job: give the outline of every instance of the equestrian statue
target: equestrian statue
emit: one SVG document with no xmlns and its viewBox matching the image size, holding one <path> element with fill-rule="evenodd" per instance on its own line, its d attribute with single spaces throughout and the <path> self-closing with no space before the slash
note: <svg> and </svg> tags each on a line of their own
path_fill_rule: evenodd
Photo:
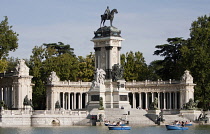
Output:
<svg viewBox="0 0 210 134">
<path fill-rule="evenodd" d="M 101 19 L 100 28 L 102 23 L 103 23 L 103 27 L 106 20 L 110 20 L 110 26 L 112 26 L 112 22 L 114 18 L 114 13 L 118 14 L 116 13 L 118 13 L 117 9 L 113 9 L 111 12 L 108 6 L 107 7 L 107 8 L 104 13 L 105 14 L 101 15 Z"/>
</svg>

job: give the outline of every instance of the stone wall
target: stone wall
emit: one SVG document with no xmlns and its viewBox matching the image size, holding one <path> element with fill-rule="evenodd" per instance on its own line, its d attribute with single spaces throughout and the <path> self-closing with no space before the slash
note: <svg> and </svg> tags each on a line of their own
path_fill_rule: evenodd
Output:
<svg viewBox="0 0 210 134">
<path fill-rule="evenodd" d="M 10 127 L 11 126 L 51 126 L 55 125 L 64 126 L 81 125 L 85 126 L 86 125 L 91 125 L 89 121 L 91 120 L 87 118 L 89 114 L 89 113 L 85 111 L 78 111 L 58 110 L 37 110 L 33 111 L 27 110 L 3 110 L 2 112 L 1 110 L 0 121 L 0 126 Z"/>
</svg>

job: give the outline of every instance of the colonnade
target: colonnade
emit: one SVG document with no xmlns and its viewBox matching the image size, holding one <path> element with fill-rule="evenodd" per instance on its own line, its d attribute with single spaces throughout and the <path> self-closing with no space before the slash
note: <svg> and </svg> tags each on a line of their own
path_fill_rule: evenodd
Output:
<svg viewBox="0 0 210 134">
<path fill-rule="evenodd" d="M 88 94 L 85 92 L 57 92 L 56 98 L 58 98 L 59 103 L 61 107 L 62 108 L 66 110 L 68 110 L 81 109 L 86 108 L 88 101 Z M 55 106 L 56 101 L 51 102 L 53 103 L 52 106 Z"/>
<path fill-rule="evenodd" d="M 129 93 L 129 101 L 132 107 L 133 108 L 137 108 L 139 107 L 143 109 L 149 109 L 152 102 L 154 102 L 155 96 L 157 99 L 158 105 L 157 105 L 159 109 L 180 109 L 180 92 L 133 92 Z"/>
<path fill-rule="evenodd" d="M 7 87 L 1 87 L 0 90 L 0 101 L 2 102 L 3 101 L 5 105 L 9 108 L 13 108 L 11 107 L 15 105 L 16 104 L 13 104 L 17 102 L 13 101 L 15 96 L 14 94 L 15 90 L 12 89 L 14 88 L 9 86 Z"/>
</svg>

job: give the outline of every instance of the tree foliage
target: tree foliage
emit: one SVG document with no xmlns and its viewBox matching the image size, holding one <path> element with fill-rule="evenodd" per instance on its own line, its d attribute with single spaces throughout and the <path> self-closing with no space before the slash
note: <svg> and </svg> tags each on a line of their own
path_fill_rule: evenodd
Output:
<svg viewBox="0 0 210 134">
<path fill-rule="evenodd" d="M 0 59 L 4 58 L 8 56 L 9 51 L 15 51 L 18 47 L 18 37 L 17 39 L 18 34 L 12 30 L 12 26 L 9 26 L 8 21 L 8 19 L 5 15 L 5 19 L 0 23 Z"/>
<path fill-rule="evenodd" d="M 209 70 L 210 64 L 210 17 L 205 15 L 205 16 L 198 17 L 198 19 L 191 24 L 190 33 L 190 38 L 188 39 L 188 43 L 182 48 L 182 52 L 184 57 L 184 65 L 190 70 L 192 75 L 193 75 L 195 83 L 197 84 L 195 90 L 195 98 L 200 100 L 202 102 L 202 106 L 205 110 L 206 109 L 210 106 L 210 69 Z"/>
<path fill-rule="evenodd" d="M 69 46 L 71 45 L 66 45 L 61 42 L 57 43 L 59 44 L 53 43 L 48 44 L 44 44 L 41 46 L 37 46 L 33 49 L 29 64 L 30 68 L 30 74 L 35 77 L 33 77 L 33 82 L 35 85 L 33 88 L 33 104 L 35 109 L 45 109 L 46 93 L 46 88 L 45 88 L 47 81 L 47 79 L 52 71 L 55 71 L 57 75 L 60 79 L 62 81 L 66 80 L 75 81 L 81 80 L 84 81 L 90 81 L 93 79 L 94 69 L 94 55 L 90 54 L 85 58 L 81 57 L 77 58 L 74 53 L 74 49 Z"/>
<path fill-rule="evenodd" d="M 168 44 L 158 45 L 155 48 L 159 49 L 155 51 L 154 50 L 154 55 L 159 55 L 164 57 L 164 59 L 153 62 L 153 66 L 155 63 L 156 65 L 154 65 L 160 67 L 156 70 L 155 69 L 156 74 L 162 78 L 163 80 L 167 80 L 172 79 L 180 80 L 180 78 L 186 68 L 182 66 L 182 57 L 181 50 L 182 46 L 187 42 L 184 39 L 176 37 L 177 38 L 168 38 L 167 40 Z"/>
<path fill-rule="evenodd" d="M 126 55 L 124 54 L 121 55 L 121 64 L 124 68 L 124 77 L 126 81 L 131 81 L 133 80 L 140 81 L 148 79 L 148 73 L 147 75 L 148 71 L 147 66 L 144 59 L 143 54 L 140 52 L 139 51 L 134 53 L 131 51 L 129 52 L 127 52 Z"/>
<path fill-rule="evenodd" d="M 2 22 L 1 20 L 0 27 L 0 73 L 1 73 L 7 70 L 8 66 L 8 64 L 7 59 L 6 59 L 10 51 L 15 51 L 18 47 L 18 34 L 12 30 L 12 26 L 9 26 L 8 19 L 5 15 L 5 18 Z"/>
<path fill-rule="evenodd" d="M 81 80 L 85 82 L 89 82 L 93 80 L 94 74 L 94 69 L 95 71 L 94 65 L 95 61 L 94 63 L 95 56 L 91 53 L 90 54 L 85 57 L 87 58 L 84 58 L 81 56 L 78 57 L 79 62 L 79 66 L 78 79 Z"/>
</svg>

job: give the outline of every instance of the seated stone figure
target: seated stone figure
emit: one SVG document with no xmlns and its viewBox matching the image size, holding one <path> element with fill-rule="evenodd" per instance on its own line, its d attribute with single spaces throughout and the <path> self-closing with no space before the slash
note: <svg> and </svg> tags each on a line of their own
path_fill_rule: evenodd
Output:
<svg viewBox="0 0 210 134">
<path fill-rule="evenodd" d="M 157 110 L 158 108 L 158 101 L 157 97 L 155 97 L 154 102 L 152 102 L 149 108 L 151 110 Z"/>
</svg>

